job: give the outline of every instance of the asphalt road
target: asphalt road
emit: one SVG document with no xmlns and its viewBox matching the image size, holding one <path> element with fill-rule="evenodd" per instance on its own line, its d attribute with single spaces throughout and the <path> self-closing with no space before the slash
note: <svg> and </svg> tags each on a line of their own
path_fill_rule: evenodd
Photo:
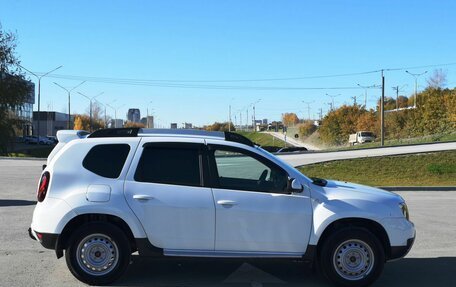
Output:
<svg viewBox="0 0 456 287">
<path fill-rule="evenodd" d="M 314 152 L 294 154 L 289 154 L 279 155 L 280 158 L 285 161 L 294 166 L 298 166 L 315 163 L 336 160 L 370 157 L 375 157 L 393 155 L 410 154 L 415 153 L 432 152 L 448 150 L 456 150 L 456 142 L 449 142 L 445 143 L 441 143 L 417 145 L 413 145 L 365 149 L 357 149 L 346 151 L 324 152 Z"/>
<path fill-rule="evenodd" d="M 265 132 L 283 141 L 285 141 L 286 139 L 287 145 L 291 145 L 290 144 L 297 147 L 304 147 L 308 149 L 309 150 L 316 151 L 321 149 L 316 146 L 308 143 L 306 143 L 302 142 L 293 138 L 294 137 L 287 136 L 285 139 L 285 135 L 281 132 Z"/>
<path fill-rule="evenodd" d="M 0 160 L 0 253 L 0 286 L 84 286 L 70 274 L 63 259 L 57 260 L 53 251 L 42 248 L 40 244 L 28 238 L 27 229 L 30 223 L 35 202 L 35 191 L 41 168 L 42 161 L 16 160 Z M 408 256 L 404 259 L 388 263 L 381 277 L 374 286 L 455 286 L 456 262 L 456 226 L 454 214 L 456 214 L 456 192 L 416 192 L 411 191 L 399 193 L 408 201 L 412 221 L 416 223 L 417 233 L 416 243 Z M 114 285 L 123 286 L 296 286 L 330 286 L 326 281 L 313 274 L 308 267 L 299 262 L 233 261 L 199 260 L 159 260 L 134 256 L 128 272 Z"/>
</svg>

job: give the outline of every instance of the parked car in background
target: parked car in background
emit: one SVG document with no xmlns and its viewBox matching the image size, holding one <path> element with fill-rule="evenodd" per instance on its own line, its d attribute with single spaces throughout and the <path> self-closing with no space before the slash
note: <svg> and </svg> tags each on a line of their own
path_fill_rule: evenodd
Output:
<svg viewBox="0 0 456 287">
<path fill-rule="evenodd" d="M 365 143 L 372 142 L 375 140 L 375 137 L 373 133 L 368 131 L 360 131 L 352 135 L 351 133 L 349 136 L 349 143 L 352 147 L 353 146 L 356 144 L 361 144 Z"/>
<path fill-rule="evenodd" d="M 24 137 L 24 142 L 27 144 L 32 144 L 49 145 L 54 144 L 54 141 L 48 138 L 49 137 L 45 137 L 39 136 L 41 137 L 33 136 L 28 136 Z"/>
<path fill-rule="evenodd" d="M 56 136 L 49 136 L 45 137 L 50 141 L 53 143 L 51 144 L 57 144 L 58 142 L 58 140 Z"/>
</svg>

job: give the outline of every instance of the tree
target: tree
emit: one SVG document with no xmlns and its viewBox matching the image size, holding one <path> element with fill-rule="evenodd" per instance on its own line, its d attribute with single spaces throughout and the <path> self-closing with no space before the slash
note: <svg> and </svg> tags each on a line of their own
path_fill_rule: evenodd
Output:
<svg viewBox="0 0 456 287">
<path fill-rule="evenodd" d="M 8 144 L 15 135 L 15 128 L 19 127 L 21 123 L 21 120 L 17 119 L 11 111 L 22 105 L 26 101 L 28 88 L 24 77 L 18 65 L 20 62 L 15 53 L 16 45 L 16 35 L 11 32 L 4 32 L 0 23 L 0 153 L 3 154 L 7 153 L 7 148 Z"/>
<path fill-rule="evenodd" d="M 228 122 L 224 122 L 220 123 L 221 122 L 216 122 L 211 125 L 206 126 L 202 127 L 206 130 L 211 131 L 227 131 L 232 130 L 230 131 L 235 131 L 235 128 L 233 124 L 231 123 L 230 122 L 231 128 L 230 130 L 229 128 L 229 124 Z"/>
<path fill-rule="evenodd" d="M 375 133 L 377 129 L 373 129 L 376 125 L 376 113 L 372 110 L 368 111 L 357 105 L 350 106 L 344 105 L 339 108 L 328 113 L 323 119 L 319 132 L 321 138 L 326 144 L 340 145 L 348 142 L 349 134 L 355 133 L 356 131 L 363 130 L 371 131 Z"/>
<path fill-rule="evenodd" d="M 125 128 L 144 128 L 145 126 L 144 124 L 135 122 L 127 121 L 124 125 Z"/>
<path fill-rule="evenodd" d="M 283 116 L 282 121 L 283 119 L 283 124 L 287 126 L 292 126 L 296 125 L 299 121 L 299 120 L 298 116 L 294 113 L 284 113 Z"/>
<path fill-rule="evenodd" d="M 75 118 L 74 125 L 74 130 L 84 130 L 84 128 L 82 120 L 80 116 L 76 116 Z"/>
<path fill-rule="evenodd" d="M 309 136 L 316 131 L 317 128 L 312 121 L 308 120 L 301 124 L 299 126 L 299 134 L 304 137 L 308 137 Z"/>
<path fill-rule="evenodd" d="M 437 89 L 441 89 L 446 85 L 447 81 L 447 76 L 446 72 L 441 69 L 435 69 L 433 73 L 427 80 L 428 85 L 430 88 Z"/>
<path fill-rule="evenodd" d="M 75 115 L 74 126 L 74 130 L 81 130 L 90 131 L 90 116 L 86 114 L 82 114 L 78 115 Z M 92 130 L 94 131 L 99 129 L 104 128 L 104 121 L 100 119 L 96 119 L 92 118 Z"/>
</svg>

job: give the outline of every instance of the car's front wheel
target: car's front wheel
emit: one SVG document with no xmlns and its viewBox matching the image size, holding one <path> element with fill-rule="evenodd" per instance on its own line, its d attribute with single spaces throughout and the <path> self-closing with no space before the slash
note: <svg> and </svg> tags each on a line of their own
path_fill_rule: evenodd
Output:
<svg viewBox="0 0 456 287">
<path fill-rule="evenodd" d="M 65 253 L 66 262 L 72 274 L 81 281 L 91 285 L 103 285 L 111 283 L 120 277 L 128 267 L 130 261 L 131 251 L 131 247 L 127 238 L 122 230 L 116 226 L 108 223 L 88 223 L 75 230 L 70 238 L 68 246 Z"/>
<path fill-rule="evenodd" d="M 367 286 L 373 283 L 380 275 L 383 269 L 385 258 L 383 247 L 375 235 L 366 229 L 362 228 L 346 228 L 337 231 L 328 237 L 323 244 L 321 251 L 320 263 L 320 267 L 326 277 L 339 286 L 347 286 L 356 287 Z"/>
</svg>

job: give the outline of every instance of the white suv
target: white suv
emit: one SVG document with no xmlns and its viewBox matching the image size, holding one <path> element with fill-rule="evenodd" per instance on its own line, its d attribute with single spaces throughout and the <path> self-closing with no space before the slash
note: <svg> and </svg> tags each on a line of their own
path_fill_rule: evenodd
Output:
<svg viewBox="0 0 456 287">
<path fill-rule="evenodd" d="M 138 251 L 141 256 L 172 256 L 238 258 L 288 258 L 316 262 L 321 271 L 335 284 L 345 286 L 366 286 L 378 278 L 386 261 L 405 256 L 412 246 L 415 236 L 414 224 L 409 221 L 407 206 L 400 196 L 383 190 L 350 183 L 308 178 L 275 156 L 254 145 L 249 139 L 234 133 L 209 132 L 194 130 L 148 130 L 134 129 L 102 129 L 89 135 L 79 131 L 60 131 L 57 135 L 59 142 L 49 157 L 38 186 L 37 202 L 29 234 L 47 248 L 54 249 L 58 258 L 65 256 L 68 267 L 77 279 L 90 284 L 107 284 L 119 278 L 129 265 L 131 253 Z"/>
</svg>

